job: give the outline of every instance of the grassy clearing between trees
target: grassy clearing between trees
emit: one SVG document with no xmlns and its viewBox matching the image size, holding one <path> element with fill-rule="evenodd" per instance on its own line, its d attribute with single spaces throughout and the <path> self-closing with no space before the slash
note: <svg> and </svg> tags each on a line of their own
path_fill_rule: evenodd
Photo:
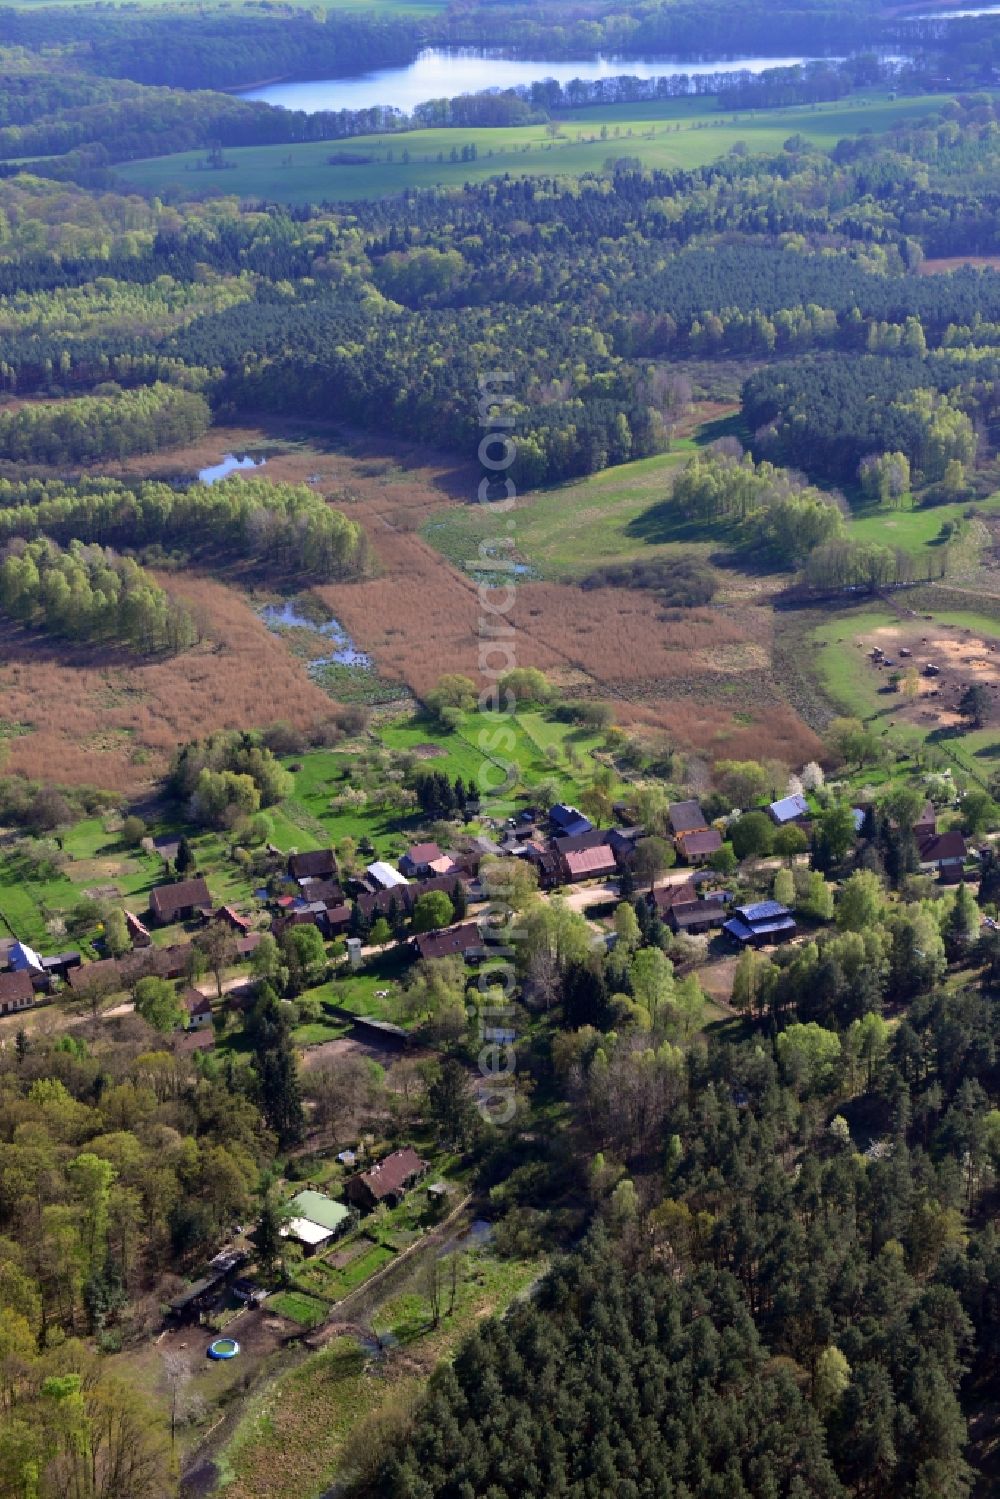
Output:
<svg viewBox="0 0 1000 1499">
<path fill-rule="evenodd" d="M 820 147 L 831 148 L 840 138 L 865 130 L 879 131 L 940 106 L 940 96 L 893 99 L 872 89 L 854 99 L 830 104 L 722 115 L 711 98 L 581 110 L 572 117 L 560 117 L 562 136 L 552 141 L 543 125 L 460 130 L 439 128 L 391 136 L 363 136 L 344 141 L 238 148 L 224 152 L 229 169 L 197 170 L 206 153 L 196 151 L 120 164 L 115 172 L 131 187 L 160 194 L 257 196 L 280 202 L 374 199 L 415 187 L 458 185 L 504 173 L 520 176 L 576 176 L 602 170 L 607 157 L 634 156 L 648 169 L 693 169 L 713 161 L 742 141 L 754 154 L 777 151 L 791 133 L 800 133 Z M 476 161 L 450 161 L 450 151 L 475 144 L 478 156 Z M 358 155 L 360 165 L 328 165 L 331 153 Z"/>
<path fill-rule="evenodd" d="M 965 500 L 954 503 L 897 510 L 867 509 L 858 511 L 849 519 L 848 532 L 853 539 L 897 547 L 913 552 L 939 545 L 942 526 L 962 521 L 970 507 L 969 501 Z M 973 508 L 985 515 L 994 516 L 1000 513 L 1000 492 L 975 503 Z"/>
<path fill-rule="evenodd" d="M 401 1344 L 378 1365 L 382 1378 L 369 1371 L 369 1356 L 354 1338 L 342 1335 L 254 1398 L 220 1462 L 227 1499 L 314 1499 L 334 1481 L 346 1450 L 363 1446 L 365 1429 L 381 1415 L 407 1408 L 421 1395 L 435 1363 L 448 1357 L 482 1318 L 502 1310 L 537 1277 L 543 1267 L 538 1261 L 500 1260 L 487 1250 L 468 1254 L 460 1279 L 455 1312 L 431 1329 L 428 1304 L 417 1283 L 384 1305 L 374 1319 L 379 1332 L 392 1331 Z"/>
<path fill-rule="evenodd" d="M 514 511 L 516 552 L 536 578 L 559 580 L 576 580 L 601 563 L 653 555 L 677 547 L 673 540 L 651 545 L 631 529 L 664 497 L 671 477 L 693 452 L 693 444 L 685 443 L 672 451 L 607 470 L 577 481 L 525 495 Z M 478 555 L 479 542 L 490 539 L 497 521 L 480 506 L 466 505 L 432 516 L 424 525 L 423 534 L 454 566 L 461 567 Z M 687 544 L 702 552 L 711 550 L 709 542 L 699 541 Z"/>
</svg>

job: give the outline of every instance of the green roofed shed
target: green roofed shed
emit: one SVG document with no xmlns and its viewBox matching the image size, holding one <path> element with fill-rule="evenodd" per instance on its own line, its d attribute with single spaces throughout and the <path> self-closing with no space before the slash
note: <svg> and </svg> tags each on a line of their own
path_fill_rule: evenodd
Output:
<svg viewBox="0 0 1000 1499">
<path fill-rule="evenodd" d="M 292 1199 L 290 1206 L 293 1217 L 303 1219 L 316 1224 L 334 1234 L 342 1229 L 349 1216 L 349 1208 L 312 1189 L 305 1189 Z"/>
</svg>

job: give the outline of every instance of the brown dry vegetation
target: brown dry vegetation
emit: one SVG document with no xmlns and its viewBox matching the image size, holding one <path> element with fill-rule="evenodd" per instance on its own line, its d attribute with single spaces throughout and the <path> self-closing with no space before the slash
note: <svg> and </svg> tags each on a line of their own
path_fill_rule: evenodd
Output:
<svg viewBox="0 0 1000 1499">
<path fill-rule="evenodd" d="M 920 274 L 927 275 L 946 273 L 964 267 L 983 268 L 1000 267 L 1000 256 L 994 255 L 979 256 L 975 255 L 962 256 L 930 258 L 924 260 L 919 268 Z"/>
<path fill-rule="evenodd" d="M 331 699 L 308 678 L 304 665 L 291 656 L 279 638 L 267 630 L 242 596 L 227 586 L 205 577 L 159 575 L 157 580 L 189 605 L 202 626 L 206 638 L 192 650 L 165 660 L 139 662 L 105 651 L 72 647 L 7 624 L 0 627 L 0 702 L 3 719 L 29 726 L 31 732 L 10 740 L 7 768 L 69 784 L 95 784 L 134 792 L 162 772 L 179 743 L 217 728 L 243 727 L 282 718 L 306 727 L 330 715 Z"/>
<path fill-rule="evenodd" d="M 73 650 L 11 628 L 0 632 L 0 718 L 31 726 L 31 733 L 10 741 L 9 767 L 73 784 L 93 783 L 135 791 L 161 772 L 177 743 L 219 727 L 256 726 L 282 718 L 306 727 L 329 715 L 330 701 L 280 639 L 266 630 L 237 588 L 192 574 L 160 580 L 190 604 L 203 624 L 205 643 L 174 660 L 141 664 Z M 307 424 L 214 429 L 188 448 L 132 459 L 117 471 L 133 476 L 190 477 L 228 451 L 270 450 L 258 477 L 311 484 L 365 528 L 377 559 L 378 575 L 362 582 L 330 585 L 315 590 L 357 643 L 375 659 L 380 674 L 424 695 L 445 671 L 478 676 L 482 611 L 475 582 L 452 566 L 417 533 L 430 513 L 474 495 L 477 475 L 473 467 L 406 444 L 338 437 Z M 520 583 L 513 611 L 496 617 L 514 627 L 514 662 L 541 668 L 567 690 L 615 700 L 621 723 L 666 729 L 678 743 L 715 755 L 773 755 L 799 764 L 818 753 L 818 741 L 770 681 L 770 615 L 765 608 L 714 608 L 665 619 L 655 597 L 628 589 L 581 590 L 570 583 Z M 504 653 L 495 651 L 488 664 L 503 669 Z"/>
</svg>

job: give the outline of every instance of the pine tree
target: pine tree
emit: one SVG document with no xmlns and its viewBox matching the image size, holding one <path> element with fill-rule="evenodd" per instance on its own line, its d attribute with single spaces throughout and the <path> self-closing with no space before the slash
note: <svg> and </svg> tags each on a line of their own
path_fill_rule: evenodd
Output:
<svg viewBox="0 0 1000 1499">
<path fill-rule="evenodd" d="M 289 1037 L 283 1034 L 275 1045 L 269 1047 L 257 1055 L 257 1068 L 260 1081 L 261 1106 L 269 1126 L 275 1133 L 282 1148 L 300 1143 L 305 1134 L 305 1123 L 296 1057 Z"/>
</svg>

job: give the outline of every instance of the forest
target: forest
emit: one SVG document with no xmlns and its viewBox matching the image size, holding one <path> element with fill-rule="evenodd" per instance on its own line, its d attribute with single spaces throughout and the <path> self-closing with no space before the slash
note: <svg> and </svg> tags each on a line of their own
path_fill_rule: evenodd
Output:
<svg viewBox="0 0 1000 1499">
<path fill-rule="evenodd" d="M 133 559 L 116 557 L 111 551 L 75 540 L 64 551 L 47 537 L 21 546 L 13 543 L 7 550 L 0 571 L 0 607 L 9 616 L 32 627 L 65 637 L 69 641 L 119 642 L 143 654 L 167 651 L 174 654 L 192 645 L 198 636 L 190 612 L 170 598 Z"/>
<path fill-rule="evenodd" d="M 77 540 L 140 549 L 159 547 L 190 556 L 206 555 L 211 559 L 248 559 L 273 577 L 292 576 L 320 581 L 363 575 L 369 565 L 367 539 L 359 527 L 304 486 L 280 485 L 236 479 L 211 486 L 191 485 L 185 488 L 154 482 L 131 484 L 104 478 L 84 480 L 75 485 L 57 480 L 0 481 L 0 539 L 50 537 L 62 543 Z"/>
</svg>

